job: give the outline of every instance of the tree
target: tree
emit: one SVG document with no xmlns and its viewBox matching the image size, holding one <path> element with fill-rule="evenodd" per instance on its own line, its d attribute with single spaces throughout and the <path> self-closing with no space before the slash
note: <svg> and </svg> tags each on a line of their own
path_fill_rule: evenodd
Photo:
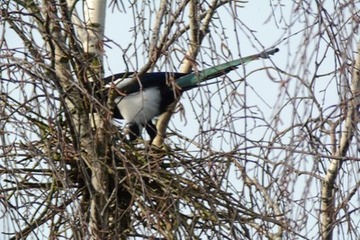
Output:
<svg viewBox="0 0 360 240">
<path fill-rule="evenodd" d="M 251 2 L 214 0 L 204 1 L 111 1 L 107 7 L 104 1 L 23 1 L 15 0 L 1 3 L 1 127 L 0 203 L 2 232 L 6 237 L 16 239 L 24 238 L 123 239 L 132 238 L 197 239 L 307 239 L 358 238 L 360 234 L 356 226 L 360 223 L 357 199 L 359 186 L 358 135 L 359 49 L 356 45 L 359 20 L 355 1 L 325 3 L 320 1 L 278 2 L 269 1 L 266 25 L 279 40 L 271 46 L 259 37 L 261 29 L 252 29 L 245 15 L 248 11 L 253 15 Z M 122 128 L 112 120 L 113 96 L 106 96 L 102 80 L 105 72 L 111 73 L 114 65 L 107 67 L 107 60 L 115 51 L 116 61 L 123 62 L 126 71 L 137 71 L 142 74 L 148 71 L 196 71 L 245 55 L 260 52 L 277 45 L 283 56 L 242 66 L 237 71 L 188 94 L 157 122 L 159 132 L 153 146 L 141 140 L 135 143 L 125 142 Z M 124 20 L 117 35 L 132 35 L 130 42 L 118 43 L 104 33 L 104 16 L 111 11 L 133 21 L 129 33 Z M 178 119 L 185 115 L 188 125 Z"/>
</svg>

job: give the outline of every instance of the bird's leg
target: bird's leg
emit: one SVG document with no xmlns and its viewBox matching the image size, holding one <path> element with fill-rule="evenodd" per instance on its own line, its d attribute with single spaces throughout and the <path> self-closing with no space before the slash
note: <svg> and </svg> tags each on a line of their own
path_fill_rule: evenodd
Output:
<svg viewBox="0 0 360 240">
<path fill-rule="evenodd" d="M 128 128 L 129 140 L 131 142 L 135 141 L 140 135 L 140 131 L 139 126 L 135 123 L 130 123 Z"/>
<path fill-rule="evenodd" d="M 153 140 L 156 136 L 157 135 L 157 131 L 156 126 L 152 123 L 151 119 L 150 121 L 148 121 L 145 127 L 145 128 L 147 132 L 150 137 L 150 144 L 151 144 Z"/>
</svg>

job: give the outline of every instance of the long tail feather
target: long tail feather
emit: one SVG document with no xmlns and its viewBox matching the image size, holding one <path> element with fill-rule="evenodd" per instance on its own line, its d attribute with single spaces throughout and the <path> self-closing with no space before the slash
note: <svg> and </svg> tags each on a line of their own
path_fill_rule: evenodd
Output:
<svg viewBox="0 0 360 240">
<path fill-rule="evenodd" d="M 269 56 L 274 54 L 280 50 L 276 48 L 261 53 L 241 58 L 222 64 L 204 70 L 199 72 L 189 74 L 184 76 L 177 79 L 177 84 L 182 88 L 188 89 L 194 87 L 198 84 L 204 81 L 223 75 L 237 68 L 237 66 L 256 60 L 262 58 L 269 58 Z"/>
</svg>

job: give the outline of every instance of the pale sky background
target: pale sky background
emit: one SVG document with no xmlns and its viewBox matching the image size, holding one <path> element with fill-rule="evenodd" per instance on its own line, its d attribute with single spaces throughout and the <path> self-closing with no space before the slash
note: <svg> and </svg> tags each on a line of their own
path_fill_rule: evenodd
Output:
<svg viewBox="0 0 360 240">
<path fill-rule="evenodd" d="M 232 79 L 238 79 L 253 70 L 266 66 L 270 66 L 274 64 L 282 70 L 291 71 L 291 73 L 301 75 L 305 68 L 308 74 L 303 76 L 305 81 L 309 81 L 315 66 L 315 57 L 310 58 L 312 52 L 316 49 L 321 57 L 325 49 L 325 45 L 316 46 L 312 44 L 308 46 L 306 56 L 311 60 L 307 63 L 301 62 L 300 54 L 308 33 L 303 29 L 304 25 L 298 22 L 293 25 L 286 27 L 293 22 L 292 13 L 293 1 L 282 1 L 282 8 L 275 8 L 275 19 L 271 16 L 272 10 L 268 1 L 249 1 L 237 13 L 244 26 L 244 32 L 233 33 L 233 21 L 231 16 L 223 21 L 228 38 L 228 46 L 231 50 L 234 58 L 239 56 L 238 48 L 241 52 L 241 56 L 246 56 L 262 51 L 262 45 L 265 49 L 277 46 L 281 51 L 269 59 L 257 61 L 247 64 L 245 69 L 240 69 L 227 75 Z M 255 105 L 269 122 L 272 118 L 283 105 L 285 96 L 279 96 L 280 84 L 271 81 L 264 70 L 247 77 L 246 104 L 251 106 Z M 194 94 L 190 93 L 183 96 L 181 102 L 185 106 L 186 122 L 178 113 L 173 116 L 170 127 L 188 137 L 198 134 L 198 123 L 196 119 L 203 109 L 195 106 L 194 111 L 189 100 Z M 132 26 L 132 20 L 122 13 L 116 12 L 107 14 L 106 27 L 106 35 L 124 48 L 132 41 L 127 30 Z M 336 82 L 328 77 L 317 79 L 315 91 L 318 100 L 324 108 L 338 103 L 338 96 Z M 309 196 L 318 196 L 321 187 L 317 184 L 307 185 L 305 177 L 300 177 L 294 181 L 295 193 L 293 199 L 302 199 L 305 188 L 309 188 Z M 116 48 L 107 51 L 109 67 L 113 73 L 125 71 L 125 66 L 119 55 L 120 51 Z M 308 200 L 306 208 L 310 211 L 307 231 L 307 237 L 316 236 L 319 229 L 312 213 L 316 216 L 319 205 L 313 205 Z M 299 95 L 303 88 L 299 89 L 297 79 L 281 75 L 285 80 L 289 80 L 289 95 Z M 326 73 L 334 70 L 334 60 L 332 54 L 327 54 L 327 58 L 323 60 L 329 64 L 322 64 L 319 73 Z M 283 129 L 291 125 L 292 106 L 282 111 L 281 120 Z M 249 133 L 253 139 L 263 136 L 265 130 L 258 127 Z M 311 114 L 300 105 L 297 112 L 305 118 L 316 115 L 316 109 Z M 219 145 L 219 149 L 228 150 L 228 146 L 215 138 L 212 145 Z M 233 183 L 241 187 L 237 182 L 242 181 L 236 173 L 229 176 Z M 330 1 L 326 1 L 325 7 L 331 12 L 333 8 Z M 306 15 L 310 22 L 314 22 L 314 16 Z M 240 41 L 240 47 L 238 47 L 235 35 L 236 33 Z M 245 90 L 244 84 L 239 85 L 239 91 Z M 270 71 L 278 80 L 279 78 L 275 71 Z M 250 33 L 245 27 L 255 31 Z M 212 99 L 212 104 L 216 104 L 216 100 Z M 222 11 L 225 17 L 227 11 Z M 121 22 L 121 29 L 119 29 L 119 22 Z M 240 129 L 244 126 L 235 126 Z M 279 16 L 281 11 L 283 19 Z M 274 24 L 275 20 L 278 27 Z"/>
<path fill-rule="evenodd" d="M 233 20 L 225 10 L 220 12 L 224 18 L 222 22 L 226 29 L 227 43 L 232 53 L 233 58 L 237 58 L 239 54 L 238 49 L 240 49 L 242 57 L 260 52 L 265 48 L 278 47 L 280 51 L 269 59 L 261 60 L 247 64 L 245 68 L 240 68 L 228 75 L 230 79 L 238 79 L 255 69 L 275 65 L 281 69 L 289 71 L 290 68 L 293 74 L 297 74 L 304 70 L 304 66 L 308 66 L 307 70 L 311 73 L 314 68 L 314 58 L 307 64 L 301 64 L 298 50 L 304 41 L 303 25 L 297 24 L 290 26 L 291 32 L 287 31 L 286 24 L 292 22 L 292 13 L 293 1 L 282 1 L 283 7 L 280 9 L 276 7 L 275 18 L 279 27 L 275 27 L 274 20 L 271 16 L 272 10 L 268 1 L 249 1 L 238 12 L 238 18 L 243 22 L 243 26 L 256 31 L 251 33 L 247 30 L 234 32 Z M 271 80 L 265 71 L 261 71 L 248 76 L 245 81 L 248 85 L 245 90 L 244 83 L 238 85 L 238 92 L 246 91 L 246 104 L 251 106 L 255 105 L 269 122 L 279 109 L 278 103 L 283 103 L 286 96 L 279 96 L 279 90 L 280 84 Z M 133 24 L 133 20 L 131 16 L 131 9 L 126 9 L 127 14 L 116 10 L 112 13 L 109 8 L 106 21 L 105 35 L 124 49 L 133 41 L 133 33 L 129 32 Z M 188 100 L 196 94 L 196 89 L 183 96 L 181 101 L 185 109 L 185 121 L 179 113 L 173 116 L 170 126 L 188 137 L 192 137 L 199 133 L 197 120 L 203 109 L 193 104 L 194 100 Z M 338 103 L 338 94 L 335 81 L 326 78 L 320 78 L 316 84 L 316 92 L 318 100 L 326 107 Z M 126 67 L 121 56 L 123 51 L 117 46 L 109 42 L 111 48 L 106 48 L 105 69 L 106 75 L 125 71 Z M 322 64 L 320 72 L 325 73 L 330 72 L 334 69 L 333 56 L 329 55 L 325 60 L 329 64 Z M 284 128 L 288 127 L 291 120 L 292 108 L 282 111 L 282 123 Z M 281 75 L 284 79 L 289 80 L 289 95 L 298 93 L 297 80 Z M 256 128 L 249 133 L 252 138 L 262 137 L 264 129 Z M 306 187 L 305 182 L 301 180 L 297 182 L 299 198 Z M 17 40 L 10 30 L 7 34 L 7 41 L 16 46 Z M 214 139 L 213 145 L 219 144 L 218 149 L 228 150 L 229 146 Z M 309 54 L 316 48 L 320 53 L 324 51 L 324 46 L 317 47 L 310 44 L 308 50 Z M 318 230 L 315 221 L 307 230 L 316 235 Z M 316 196 L 319 191 L 319 187 L 314 184 L 310 190 L 312 196 Z M 304 118 L 312 115 L 300 107 L 298 112 L 304 112 Z M 330 1 L 326 1 L 325 8 L 333 9 Z M 239 181 L 238 175 L 234 174 L 231 178 L 234 182 Z M 140 67 L 145 61 L 138 54 Z M 274 71 L 270 72 L 278 80 L 280 76 Z M 211 90 L 217 90 L 216 85 L 209 88 Z M 304 81 L 312 75 L 304 75 Z M 236 33 L 241 46 L 237 45 Z M 211 103 L 216 105 L 216 96 Z M 313 16 L 307 16 L 312 23 Z M 280 20 L 280 11 L 284 18 Z M 234 126 L 240 129 L 244 126 Z M 239 111 L 240 116 L 243 111 Z M 312 205 L 307 208 L 312 209 Z M 291 40 L 287 41 L 288 36 Z"/>
<path fill-rule="evenodd" d="M 222 23 L 226 30 L 227 40 L 227 45 L 231 50 L 233 58 L 243 57 L 274 47 L 278 47 L 281 51 L 268 59 L 251 62 L 244 67 L 232 72 L 228 75 L 231 80 L 237 80 L 254 70 L 267 66 L 275 66 L 287 71 L 291 68 L 295 74 L 303 70 L 299 63 L 299 54 L 298 49 L 306 34 L 302 31 L 304 26 L 298 23 L 291 25 L 291 32 L 287 26 L 293 21 L 291 12 L 294 3 L 291 1 L 282 1 L 282 8 L 274 7 L 275 11 L 275 19 L 272 16 L 272 9 L 268 1 L 262 1 L 266 4 L 261 4 L 257 1 L 250 1 L 247 3 L 243 4 L 244 8 L 238 9 L 237 16 L 241 21 L 242 25 L 242 31 L 234 32 L 234 21 L 228 11 L 223 9 L 219 12 L 223 19 Z M 273 115 L 277 113 L 279 107 L 276 103 L 282 99 L 279 95 L 279 90 L 280 84 L 271 81 L 265 71 L 259 71 L 246 78 L 247 88 L 245 89 L 243 84 L 238 85 L 238 92 L 243 95 L 246 90 L 246 104 L 251 106 L 256 105 L 269 121 Z M 131 10 L 127 9 L 128 14 L 120 13 L 118 10 L 113 13 L 109 10 L 106 20 L 106 27 L 105 32 L 106 36 L 124 48 L 133 42 L 133 33 L 128 31 L 132 28 Z M 180 131 L 187 136 L 198 133 L 193 128 L 198 124 L 193 122 L 195 118 L 191 107 L 187 107 L 189 103 L 189 98 L 195 93 L 191 92 L 189 97 L 185 93 L 180 103 L 184 104 L 186 113 L 186 122 L 181 116 L 181 114 L 175 114 L 172 119 L 172 123 L 179 127 L 176 131 Z M 105 69 L 106 75 L 125 71 L 126 67 L 121 56 L 122 52 L 115 44 L 108 43 L 112 49 L 106 48 L 106 65 Z M 283 80 L 289 80 L 289 90 L 298 92 L 296 80 L 282 75 L 285 79 Z M 328 97 L 324 99 L 324 105 L 336 104 L 338 99 Z M 318 82 L 317 86 L 319 90 L 319 97 L 322 98 L 320 91 L 327 86 L 328 82 L 325 78 L 322 84 Z M 329 64 L 329 69 L 323 69 L 323 72 L 330 72 L 333 68 L 333 58 L 328 58 Z M 306 70 L 311 72 L 314 66 L 314 61 L 309 63 Z M 198 59 L 204 58 L 207 64 L 211 65 L 211 61 L 206 61 L 206 56 L 199 54 Z M 274 71 L 270 73 L 279 81 L 279 74 Z M 146 59 L 142 59 L 138 54 L 140 64 L 145 63 Z M 312 16 L 306 16 L 311 22 L 314 21 Z M 310 45 L 308 51 L 312 51 L 315 47 Z M 236 37 L 238 37 L 241 46 L 238 46 Z M 197 111 L 202 111 L 201 107 L 194 110 Z M 217 91 L 216 87 L 209 90 Z M 328 88 L 326 94 L 331 93 Z M 224 59 L 220 59 L 219 62 L 224 62 Z M 295 34 L 289 39 L 289 35 Z M 282 113 L 286 116 L 286 110 Z M 309 73 L 306 78 L 311 77 Z M 247 29 L 252 29 L 252 33 Z M 212 99 L 212 103 L 217 102 Z M 205 39 L 204 44 L 208 43 Z M 273 24 L 275 20 L 277 24 Z M 199 68 L 203 68 L 200 64 Z M 284 123 L 286 127 L 289 125 Z"/>
<path fill-rule="evenodd" d="M 270 24 L 266 25 L 264 23 L 271 13 L 271 9 L 267 3 L 261 6 L 255 1 L 244 4 L 244 7 L 238 11 L 238 17 L 243 21 L 244 25 L 256 31 L 250 39 L 241 32 L 238 32 L 238 37 L 241 42 L 239 48 L 236 41 L 233 23 L 233 19 L 229 15 L 229 19 L 224 18 L 222 24 L 224 24 L 228 38 L 228 47 L 230 48 L 234 59 L 239 57 L 238 47 L 241 52 L 241 57 L 243 57 L 263 51 L 262 48 L 255 38 L 256 37 L 261 44 L 266 49 L 273 47 L 279 47 L 281 52 L 271 57 L 271 61 L 273 61 L 279 66 L 286 67 L 288 58 L 286 49 L 282 46 L 277 44 L 284 36 L 283 29 L 273 29 L 269 28 Z M 123 48 L 127 48 L 128 44 L 133 42 L 131 29 L 133 23 L 131 17 L 129 17 L 131 10 L 127 9 L 129 15 L 116 11 L 113 13 L 109 10 L 106 20 L 106 27 L 105 32 L 106 36 L 118 44 Z M 247 97 L 255 100 L 250 104 L 264 104 L 260 102 L 266 102 L 265 107 L 270 114 L 271 112 L 270 105 L 275 102 L 277 93 L 277 85 L 267 80 L 263 72 L 258 74 L 253 74 L 248 84 L 252 86 L 256 92 L 254 96 L 249 92 L 251 96 Z M 107 66 L 105 68 L 106 75 L 119 72 L 124 72 L 126 67 L 121 56 L 122 52 L 118 47 L 109 43 L 113 49 L 106 49 L 106 58 L 105 62 Z M 194 117 L 187 115 L 192 111 L 186 111 L 186 116 L 187 124 L 183 119 L 182 122 L 178 113 L 173 116 L 172 120 L 181 126 L 179 130 L 184 132 L 186 135 L 195 133 L 191 122 Z M 228 76 L 234 76 L 235 80 L 243 76 L 243 71 L 249 72 L 260 67 L 271 65 L 270 60 L 259 60 L 248 64 L 245 69 L 241 69 L 237 72 L 233 72 Z M 188 97 L 183 96 L 181 103 L 186 106 L 189 102 Z M 264 99 L 259 102 L 259 97 L 255 95 L 257 94 Z M 227 10 L 223 10 L 224 15 L 228 14 Z M 198 58 L 204 57 L 201 54 Z M 225 62 L 223 58 L 220 62 Z M 142 60 L 141 55 L 138 59 Z M 249 34 L 248 30 L 245 34 Z M 206 40 L 203 42 L 206 44 Z M 189 108 L 185 107 L 185 110 Z"/>
</svg>

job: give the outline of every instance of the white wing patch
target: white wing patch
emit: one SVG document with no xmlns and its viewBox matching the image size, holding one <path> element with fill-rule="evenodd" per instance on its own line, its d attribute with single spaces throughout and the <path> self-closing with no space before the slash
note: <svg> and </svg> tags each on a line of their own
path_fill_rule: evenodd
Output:
<svg viewBox="0 0 360 240">
<path fill-rule="evenodd" d="M 114 100 L 123 117 L 127 122 L 133 122 L 137 124 L 141 128 L 150 120 L 154 117 L 160 114 L 160 90 L 156 87 L 148 88 L 139 92 L 133 93 L 126 96 L 119 97 Z"/>
<path fill-rule="evenodd" d="M 131 75 L 125 78 L 122 78 L 114 80 L 112 83 L 109 83 L 105 85 L 105 88 L 110 88 L 113 83 L 117 88 L 121 88 L 126 86 L 130 83 L 131 83 L 133 79 L 133 75 Z"/>
</svg>

